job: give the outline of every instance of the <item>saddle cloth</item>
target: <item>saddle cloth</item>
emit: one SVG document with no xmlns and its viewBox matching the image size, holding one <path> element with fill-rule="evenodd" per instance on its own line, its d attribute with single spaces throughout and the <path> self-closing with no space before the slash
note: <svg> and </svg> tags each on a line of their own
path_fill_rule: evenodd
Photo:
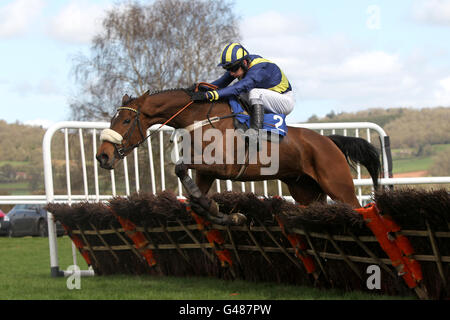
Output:
<svg viewBox="0 0 450 320">
<path fill-rule="evenodd" d="M 287 127 L 285 119 L 286 115 L 282 114 L 268 113 L 264 114 L 263 130 L 267 130 L 271 134 L 279 134 L 280 138 L 285 136 L 287 133 Z M 232 110 L 235 115 L 236 113 L 236 118 L 238 122 L 245 125 L 249 128 L 250 126 L 250 116 L 245 113 L 244 109 L 238 100 L 234 97 L 229 98 L 229 103 Z"/>
</svg>

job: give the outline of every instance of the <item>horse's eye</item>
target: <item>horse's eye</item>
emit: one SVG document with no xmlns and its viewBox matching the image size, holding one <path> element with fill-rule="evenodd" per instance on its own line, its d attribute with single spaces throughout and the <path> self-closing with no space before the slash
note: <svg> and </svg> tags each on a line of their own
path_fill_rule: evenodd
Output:
<svg viewBox="0 0 450 320">
<path fill-rule="evenodd" d="M 124 123 L 125 125 L 130 123 L 132 121 L 129 119 L 127 119 L 123 121 L 123 125 Z"/>
</svg>

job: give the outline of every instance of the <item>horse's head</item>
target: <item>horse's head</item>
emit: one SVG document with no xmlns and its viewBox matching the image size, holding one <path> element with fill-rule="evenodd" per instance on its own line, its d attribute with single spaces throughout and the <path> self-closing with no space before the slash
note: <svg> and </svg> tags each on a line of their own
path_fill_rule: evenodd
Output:
<svg viewBox="0 0 450 320">
<path fill-rule="evenodd" d="M 184 89 L 170 89 L 150 94 L 148 91 L 139 97 L 134 99 L 125 94 L 122 100 L 122 106 L 118 108 L 116 113 L 112 119 L 110 128 L 102 131 L 100 138 L 102 142 L 97 152 L 96 158 L 99 162 L 101 167 L 105 169 L 113 169 L 117 162 L 122 159 L 147 139 L 146 133 L 148 128 L 155 124 L 168 124 L 176 128 L 183 127 L 192 123 L 196 108 L 191 109 L 191 113 L 184 113 L 180 116 L 177 116 L 191 104 L 191 96 L 188 90 Z"/>
<path fill-rule="evenodd" d="M 136 147 L 144 141 L 146 137 L 146 131 L 149 126 L 149 115 L 142 111 L 143 103 L 150 93 L 146 92 L 141 96 L 137 98 L 132 98 L 125 94 L 122 100 L 122 106 L 118 108 L 116 113 L 111 120 L 110 128 L 102 131 L 100 138 L 102 142 L 97 152 L 96 157 L 102 168 L 111 170 L 119 160 L 123 159 L 127 155 Z"/>
<path fill-rule="evenodd" d="M 112 119 L 110 128 L 102 131 L 100 138 L 102 142 L 97 152 L 96 158 L 99 162 L 101 167 L 105 169 L 113 169 L 117 162 L 122 159 L 147 139 L 146 133 L 148 128 L 154 124 L 169 125 L 175 128 L 184 128 L 193 124 L 195 120 L 203 120 L 209 116 L 209 109 L 207 103 L 195 104 L 191 97 L 194 91 L 192 87 L 187 89 L 171 89 L 155 92 L 151 94 L 148 91 L 139 97 L 134 99 L 125 94 L 122 100 L 122 106 L 118 108 L 116 113 Z M 222 102 L 222 107 L 226 109 L 229 113 L 228 104 Z M 196 105 L 189 108 L 189 112 L 182 112 L 192 105 Z"/>
</svg>

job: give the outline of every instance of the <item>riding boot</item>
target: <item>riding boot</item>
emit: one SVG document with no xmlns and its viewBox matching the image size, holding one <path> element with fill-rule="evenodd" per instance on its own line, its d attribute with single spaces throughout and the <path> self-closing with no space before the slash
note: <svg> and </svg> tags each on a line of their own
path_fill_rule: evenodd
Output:
<svg viewBox="0 0 450 320">
<path fill-rule="evenodd" d="M 251 110 L 250 123 L 250 127 L 244 135 L 244 136 L 249 138 L 249 142 L 256 143 L 258 147 L 259 130 L 262 129 L 263 125 L 264 115 L 264 109 L 263 105 L 259 104 L 253 104 Z"/>
</svg>

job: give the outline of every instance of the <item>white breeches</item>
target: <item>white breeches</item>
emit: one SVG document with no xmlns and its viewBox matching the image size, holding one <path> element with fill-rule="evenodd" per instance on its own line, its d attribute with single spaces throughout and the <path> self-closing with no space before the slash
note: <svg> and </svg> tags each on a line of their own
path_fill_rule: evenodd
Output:
<svg viewBox="0 0 450 320">
<path fill-rule="evenodd" d="M 241 97 L 252 105 L 257 104 L 263 104 L 265 111 L 272 113 L 284 114 L 287 115 L 292 112 L 295 105 L 295 100 L 294 95 L 292 91 L 287 92 L 283 94 L 270 90 L 266 89 L 255 88 L 251 90 L 247 93 L 241 94 Z"/>
</svg>

